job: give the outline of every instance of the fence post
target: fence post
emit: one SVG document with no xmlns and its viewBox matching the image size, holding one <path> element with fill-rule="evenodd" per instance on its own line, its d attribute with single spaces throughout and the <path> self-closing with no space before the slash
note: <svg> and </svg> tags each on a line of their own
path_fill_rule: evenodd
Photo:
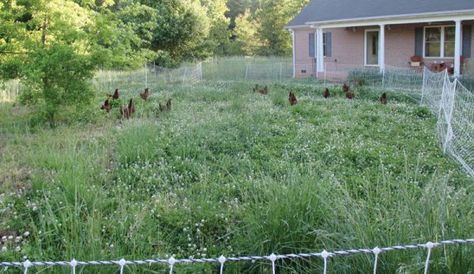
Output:
<svg viewBox="0 0 474 274">
<path fill-rule="evenodd" d="M 248 72 L 250 64 L 246 64 L 245 79 L 246 81 L 248 78 Z"/>
<path fill-rule="evenodd" d="M 445 112 L 446 116 L 447 115 L 446 119 L 447 123 L 447 128 L 446 139 L 443 148 L 445 153 L 447 152 L 448 146 L 453 136 L 452 123 L 452 118 L 454 110 L 455 104 L 455 96 L 457 88 L 458 82 L 456 78 L 453 83 L 453 86 L 452 91 L 449 98 L 450 100 L 449 102 L 450 104 L 448 113 Z"/>
<path fill-rule="evenodd" d="M 284 63 L 280 62 L 280 67 L 279 76 L 279 80 L 282 81 L 282 76 L 283 64 Z"/>
<path fill-rule="evenodd" d="M 145 88 L 149 87 L 148 86 L 148 71 L 146 61 L 145 63 L 145 67 L 144 65 L 145 71 Z"/>
<path fill-rule="evenodd" d="M 199 80 L 202 81 L 203 79 L 203 64 L 204 63 L 200 62 L 198 67 L 199 69 Z"/>
<path fill-rule="evenodd" d="M 382 89 L 385 89 L 385 83 L 386 69 L 383 69 L 382 72 Z"/>
<path fill-rule="evenodd" d="M 182 78 L 182 83 L 184 84 L 185 83 L 185 79 L 187 71 L 187 67 L 185 67 L 184 70 Z"/>
<path fill-rule="evenodd" d="M 420 101 L 420 105 L 424 104 L 423 103 L 425 91 L 426 81 L 426 66 L 423 67 L 423 72 L 422 87 L 421 92 L 422 92 Z"/>
<path fill-rule="evenodd" d="M 443 99 L 446 93 L 447 87 L 447 83 L 450 82 L 449 77 L 447 73 L 447 70 L 445 70 L 444 73 L 443 85 L 440 102 L 439 101 L 439 105 L 438 122 L 441 117 L 441 113 L 443 109 Z"/>
</svg>

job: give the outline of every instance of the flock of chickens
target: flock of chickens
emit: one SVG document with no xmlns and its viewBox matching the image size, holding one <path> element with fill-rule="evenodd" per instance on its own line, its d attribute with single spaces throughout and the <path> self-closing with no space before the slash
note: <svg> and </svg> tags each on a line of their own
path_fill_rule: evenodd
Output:
<svg viewBox="0 0 474 274">
<path fill-rule="evenodd" d="M 122 119 L 130 119 L 135 112 L 135 105 L 132 97 L 127 104 L 120 106 L 120 114 Z M 113 105 L 111 101 L 118 100 L 120 97 L 119 90 L 115 88 L 113 95 L 108 94 L 107 98 L 100 108 L 108 113 L 112 110 Z M 159 103 L 160 112 L 171 111 L 171 103 L 172 99 L 168 99 L 165 104 Z M 145 88 L 144 92 L 140 93 L 140 97 L 145 101 L 147 101 L 150 95 L 149 88 Z"/>
<path fill-rule="evenodd" d="M 342 91 L 343 91 L 347 99 L 352 100 L 354 97 L 354 93 L 350 90 L 350 86 L 348 86 L 345 82 L 342 87 Z M 253 92 L 258 92 L 262 95 L 268 95 L 268 88 L 269 87 L 265 86 L 261 89 L 257 83 L 256 85 L 253 89 Z M 290 90 L 289 92 L 288 99 L 291 106 L 295 105 L 299 102 L 298 101 L 294 93 Z M 388 104 L 387 94 L 383 93 L 379 99 L 380 103 L 384 105 Z M 326 99 L 330 97 L 330 92 L 328 88 L 325 88 L 323 92 L 323 97 L 326 98 Z"/>
<path fill-rule="evenodd" d="M 120 106 L 120 114 L 122 119 L 130 119 L 135 112 L 135 105 L 132 97 L 127 104 Z M 105 101 L 101 107 L 101 109 L 109 113 L 112 109 L 113 104 L 110 102 L 120 98 L 119 90 L 115 89 L 113 95 L 107 94 L 108 97 Z M 343 83 L 342 89 L 347 99 L 351 100 L 354 98 L 354 94 L 346 83 Z M 160 112 L 165 112 L 171 110 L 171 105 L 172 99 L 168 99 L 165 104 L 159 103 L 159 108 Z M 252 92 L 257 92 L 263 95 L 268 95 L 269 91 L 268 86 L 264 86 L 262 89 L 257 83 Z M 290 90 L 288 96 L 288 100 L 291 106 L 296 105 L 298 101 L 295 94 Z M 149 89 L 145 88 L 144 92 L 140 93 L 140 97 L 145 101 L 147 101 L 150 95 Z M 384 105 L 388 104 L 387 94 L 383 93 L 379 99 L 380 103 Z M 325 88 L 323 92 L 323 97 L 327 99 L 331 96 L 329 89 Z"/>
</svg>

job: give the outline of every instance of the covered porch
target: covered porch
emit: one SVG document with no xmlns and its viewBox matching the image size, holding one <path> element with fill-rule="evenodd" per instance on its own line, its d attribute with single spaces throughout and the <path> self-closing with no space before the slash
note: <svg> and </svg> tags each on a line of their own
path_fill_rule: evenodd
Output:
<svg viewBox="0 0 474 274">
<path fill-rule="evenodd" d="M 383 73 L 390 67 L 420 70 L 425 66 L 435 71 L 447 70 L 457 78 L 466 70 L 466 65 L 471 58 L 473 49 L 472 45 L 473 41 L 472 30 L 474 23 L 474 15 L 466 13 L 454 16 L 446 14 L 424 16 L 420 15 L 401 18 L 374 18 L 359 20 L 348 20 L 321 22 L 308 22 L 314 32 L 314 76 L 325 79 L 329 73 L 333 77 L 343 80 L 351 69 L 366 68 Z M 330 43 L 331 57 L 326 54 L 328 43 Z M 329 42 L 326 33 L 331 33 Z"/>
</svg>

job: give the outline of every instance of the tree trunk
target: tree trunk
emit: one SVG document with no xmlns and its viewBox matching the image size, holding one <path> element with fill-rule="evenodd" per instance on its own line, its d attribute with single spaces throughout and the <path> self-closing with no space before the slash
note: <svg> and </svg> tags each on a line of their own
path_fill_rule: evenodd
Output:
<svg viewBox="0 0 474 274">
<path fill-rule="evenodd" d="M 41 43 L 43 48 L 44 48 L 46 43 L 46 39 L 48 24 L 48 18 L 49 17 L 45 16 L 43 21 L 42 28 Z"/>
</svg>

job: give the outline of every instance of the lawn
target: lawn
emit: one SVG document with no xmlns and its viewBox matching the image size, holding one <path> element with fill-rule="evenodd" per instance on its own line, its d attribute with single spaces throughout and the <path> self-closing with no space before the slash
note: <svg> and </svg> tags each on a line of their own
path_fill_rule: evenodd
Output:
<svg viewBox="0 0 474 274">
<path fill-rule="evenodd" d="M 340 88 L 332 88 L 333 97 L 327 100 L 321 97 L 322 89 L 310 84 L 282 82 L 270 84 L 268 97 L 252 92 L 253 82 L 204 81 L 193 85 L 151 86 L 151 101 L 144 102 L 130 89 L 122 94 L 123 102 L 133 96 L 137 99 L 137 111 L 132 120 L 119 121 L 117 107 L 109 114 L 100 112 L 99 107 L 88 113 L 73 114 L 80 120 L 51 129 L 38 125 L 27 108 L 11 103 L 0 103 L 0 237 L 4 236 L 1 242 L 0 261 L 37 260 L 71 260 L 166 258 L 172 255 L 181 258 L 192 258 L 246 255 L 260 255 L 384 246 L 458 238 L 471 238 L 474 230 L 474 200 L 472 182 L 454 162 L 443 155 L 435 135 L 436 121 L 429 111 L 404 97 L 390 93 L 387 107 L 378 103 L 379 91 L 359 89 L 353 102 L 345 99 Z M 459 273 L 474 268 L 474 249 L 467 245 L 434 250 L 431 270 L 435 273 Z M 419 273 L 424 267 L 425 249 L 380 254 L 379 273 Z M 330 273 L 369 273 L 374 258 L 367 254 L 330 259 Z M 322 271 L 322 259 L 278 261 L 278 273 L 318 273 Z M 268 273 L 271 267 L 269 263 L 226 263 L 226 273 Z M 216 265 L 200 265 L 176 266 L 176 273 L 215 273 Z M 166 266 L 129 267 L 127 273 L 167 273 Z M 118 267 L 85 267 L 81 273 L 116 273 Z M 168 99 L 173 98 L 171 112 L 160 113 L 158 103 Z M 289 107 L 287 96 L 289 88 L 295 92 L 300 103 Z M 48 273 L 69 271 L 61 267 L 44 269 Z M 107 90 L 98 92 L 97 107 L 101 103 Z M 76 120 L 64 115 L 63 120 Z M 19 272 L 10 268 L 6 273 Z"/>
</svg>

